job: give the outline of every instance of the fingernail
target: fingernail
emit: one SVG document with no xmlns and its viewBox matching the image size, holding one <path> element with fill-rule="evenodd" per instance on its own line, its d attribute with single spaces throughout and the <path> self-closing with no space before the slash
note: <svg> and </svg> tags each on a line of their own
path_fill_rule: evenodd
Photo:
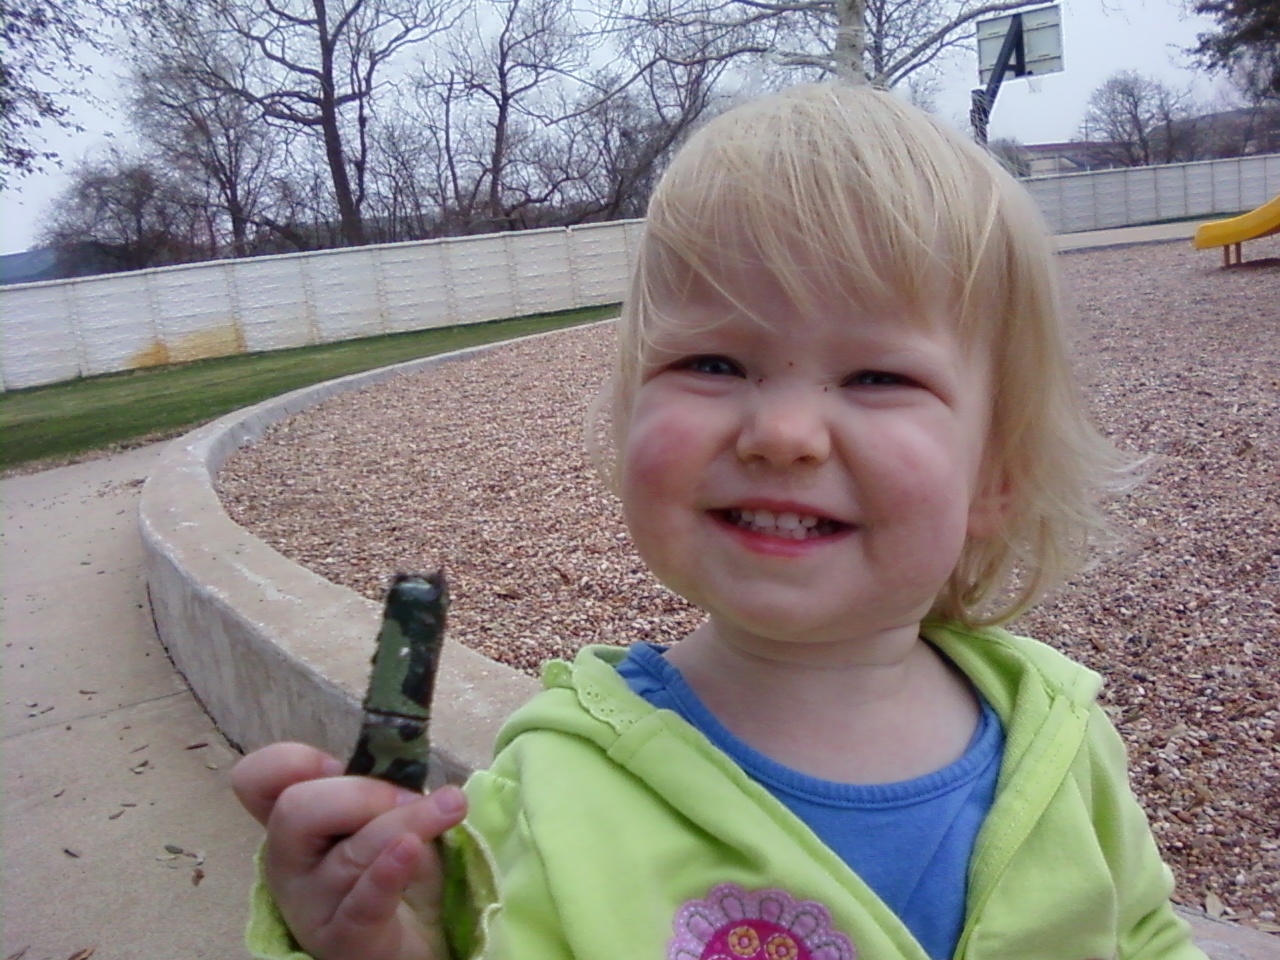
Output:
<svg viewBox="0 0 1280 960">
<path fill-rule="evenodd" d="M 432 794 L 440 813 L 451 817 L 457 815 L 465 810 L 465 795 L 462 790 L 455 786 L 450 785 L 441 788 Z"/>
<path fill-rule="evenodd" d="M 326 757 L 322 762 L 321 768 L 323 776 L 328 777 L 334 777 L 342 775 L 345 770 L 344 765 L 339 761 L 331 757 Z"/>
</svg>

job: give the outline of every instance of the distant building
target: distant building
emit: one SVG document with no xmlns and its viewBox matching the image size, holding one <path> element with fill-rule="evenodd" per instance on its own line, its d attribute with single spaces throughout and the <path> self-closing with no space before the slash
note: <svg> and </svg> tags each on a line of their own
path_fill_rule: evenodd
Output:
<svg viewBox="0 0 1280 960">
<path fill-rule="evenodd" d="M 1243 108 L 1207 114 L 1175 122 L 1169 132 L 1160 127 L 1152 131 L 1149 148 L 1153 157 L 1173 157 L 1173 163 L 1280 152 L 1280 108 Z M 1133 153 L 1132 144 L 1084 140 L 1019 146 L 1022 161 L 1031 176 L 1051 176 L 1132 165 Z M 1166 135 L 1174 137 L 1173 149 L 1167 148 Z"/>
<path fill-rule="evenodd" d="M 1026 145 L 1021 148 L 1024 154 L 1032 176 L 1049 176 L 1103 169 L 1116 166 L 1113 160 L 1116 145 L 1106 142 L 1080 141 Z"/>
</svg>

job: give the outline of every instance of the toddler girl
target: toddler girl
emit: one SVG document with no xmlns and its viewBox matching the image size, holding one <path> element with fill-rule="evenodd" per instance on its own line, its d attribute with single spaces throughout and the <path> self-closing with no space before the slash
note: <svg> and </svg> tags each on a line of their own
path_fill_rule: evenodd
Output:
<svg viewBox="0 0 1280 960">
<path fill-rule="evenodd" d="M 1101 679 L 1046 646 L 998 628 L 1069 572 L 1104 527 L 1093 497 L 1124 474 L 1124 463 L 1087 421 L 1071 379 L 1050 245 L 1029 197 L 983 152 L 883 91 L 815 84 L 736 108 L 706 126 L 679 152 L 652 199 L 639 261 L 618 330 L 618 361 L 606 404 L 613 421 L 612 473 L 637 550 L 658 579 L 706 612 L 705 622 L 675 646 L 588 647 L 572 662 L 547 665 L 544 690 L 505 725 L 492 768 L 422 799 L 375 780 L 337 776 L 342 764 L 300 744 L 275 744 L 242 760 L 234 782 L 243 802 L 269 829 L 248 940 L 259 957 L 380 958 L 665 958 L 669 960 L 1051 960 L 1203 958 L 1169 904 L 1172 881 L 1127 781 L 1123 744 L 1095 700 Z"/>
</svg>

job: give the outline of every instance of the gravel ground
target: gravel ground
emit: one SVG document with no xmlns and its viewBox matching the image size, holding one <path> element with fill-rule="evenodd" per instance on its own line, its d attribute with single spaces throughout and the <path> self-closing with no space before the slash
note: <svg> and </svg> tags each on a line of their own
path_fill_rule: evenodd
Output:
<svg viewBox="0 0 1280 960">
<path fill-rule="evenodd" d="M 1218 251 L 1194 252 L 1186 242 L 1064 254 L 1063 269 L 1081 315 L 1081 368 L 1101 424 L 1126 450 L 1153 456 L 1150 480 L 1113 509 L 1129 537 L 1119 550 L 1011 628 L 1044 639 L 1108 677 L 1104 701 L 1130 748 L 1133 780 L 1178 881 L 1177 900 L 1276 933 L 1280 898 L 1280 665 L 1280 236 L 1246 245 L 1253 265 L 1223 272 Z M 232 518 L 287 556 L 332 580 L 377 599 L 392 570 L 446 566 L 455 592 L 451 638 L 530 673 L 548 656 L 569 656 L 584 643 L 676 640 L 698 622 L 697 614 L 651 579 L 630 548 L 618 509 L 588 464 L 581 440 L 582 415 L 607 367 L 613 332 L 608 325 L 567 331 L 330 400 L 280 425 L 259 443 L 233 456 L 219 476 L 219 491 Z"/>
</svg>

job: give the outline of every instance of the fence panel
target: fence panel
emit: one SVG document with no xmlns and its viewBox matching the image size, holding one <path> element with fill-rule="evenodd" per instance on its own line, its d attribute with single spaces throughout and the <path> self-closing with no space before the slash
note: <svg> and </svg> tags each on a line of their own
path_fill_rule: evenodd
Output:
<svg viewBox="0 0 1280 960">
<path fill-rule="evenodd" d="M 373 336 L 386 332 L 381 318 L 376 248 L 360 247 L 311 256 L 300 260 L 306 292 L 315 318 L 315 336 L 317 342 L 329 342 Z"/>
<path fill-rule="evenodd" d="M 1055 233 L 1068 233 L 1140 224 L 1183 217 L 1234 214 L 1260 205 L 1280 192 L 1280 154 L 1257 156 L 1154 167 L 1130 168 L 1031 178 L 1023 182 L 1040 206 L 1047 223 Z"/>
<path fill-rule="evenodd" d="M 1126 183 L 1122 177 L 1099 177 L 1090 181 L 1093 185 L 1092 207 L 1090 211 L 1097 230 L 1124 226 L 1132 222 L 1128 209 Z"/>
<path fill-rule="evenodd" d="M 446 255 L 449 266 L 449 280 L 452 290 L 451 298 L 455 308 L 454 322 L 461 323 L 481 322 L 501 317 L 504 311 L 511 309 L 513 298 L 506 237 L 501 234 L 445 242 Z"/>
<path fill-rule="evenodd" d="M 1211 214 L 1214 209 L 1214 200 L 1216 193 L 1216 180 L 1214 168 L 1202 165 L 1189 172 L 1186 190 L 1187 215 L 1194 216 Z"/>
<path fill-rule="evenodd" d="M 82 375 L 89 376 L 164 363 L 166 351 L 155 322 L 155 312 L 149 275 L 144 272 L 103 276 L 91 284 L 83 283 L 74 286 L 75 315 L 80 321 Z"/>
<path fill-rule="evenodd" d="M 312 301 L 307 295 L 300 266 L 302 260 L 292 257 L 273 257 L 227 262 L 233 273 L 233 287 L 236 292 L 242 338 L 246 352 L 256 352 L 302 346 L 316 342 Z"/>
<path fill-rule="evenodd" d="M 5 390 L 36 384 L 56 382 L 80 376 L 82 370 L 72 285 L 66 282 L 27 285 L 22 296 L 3 298 L 3 321 L 0 325 L 0 358 L 3 368 L 0 379 Z"/>
<path fill-rule="evenodd" d="M 206 357 L 244 352 L 244 343 L 236 315 L 232 273 L 227 270 L 185 270 L 153 273 L 149 278 L 155 335 L 153 350 L 155 363 L 183 362 Z"/>
<path fill-rule="evenodd" d="M 1239 177 L 1241 188 L 1242 209 L 1260 206 L 1280 191 L 1280 154 L 1257 158 L 1257 163 L 1249 164 L 1241 173 Z"/>
<path fill-rule="evenodd" d="M 572 231 L 570 237 L 573 280 L 574 305 L 581 307 L 603 304 L 620 300 L 625 290 L 629 273 L 629 260 L 625 229 L 605 229 L 609 224 L 596 227 L 586 227 Z"/>
<path fill-rule="evenodd" d="M 449 291 L 446 285 L 442 246 L 437 244 L 409 244 L 405 243 L 378 248 L 385 325 L 387 332 L 396 333 L 447 325 L 452 314 L 449 304 Z"/>
<path fill-rule="evenodd" d="M 571 286 L 571 268 L 570 247 L 571 239 L 578 231 L 539 232 L 510 252 L 520 314 L 531 314 L 552 312 L 562 309 Z"/>
</svg>

